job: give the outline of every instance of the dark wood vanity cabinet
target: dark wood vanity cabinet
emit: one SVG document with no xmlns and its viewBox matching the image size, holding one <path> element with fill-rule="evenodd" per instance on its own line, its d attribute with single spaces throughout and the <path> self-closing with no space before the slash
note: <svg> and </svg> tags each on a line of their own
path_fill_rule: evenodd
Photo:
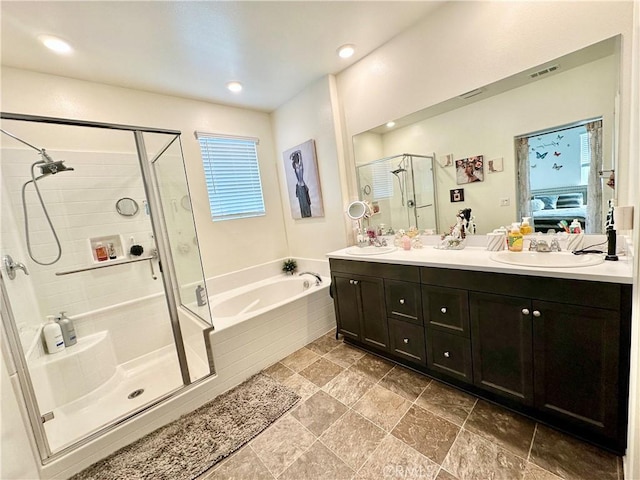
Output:
<svg viewBox="0 0 640 480">
<path fill-rule="evenodd" d="M 577 280 L 331 259 L 331 266 L 338 330 L 349 341 L 452 384 L 469 392 L 496 402 L 620 453 L 624 453 L 626 442 L 631 306 L 631 285 Z"/>
<path fill-rule="evenodd" d="M 352 274 L 332 273 L 336 310 L 338 322 L 338 331 L 346 337 L 354 339 L 379 349 L 385 350 L 389 348 L 389 335 L 387 321 L 385 315 L 384 288 L 382 279 L 378 278 Z"/>
</svg>

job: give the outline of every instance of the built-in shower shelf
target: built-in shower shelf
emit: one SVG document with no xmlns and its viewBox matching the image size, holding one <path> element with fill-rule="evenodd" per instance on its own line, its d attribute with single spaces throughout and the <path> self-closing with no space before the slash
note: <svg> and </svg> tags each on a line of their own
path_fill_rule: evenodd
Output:
<svg viewBox="0 0 640 480">
<path fill-rule="evenodd" d="M 55 273 L 56 276 L 60 276 L 84 272 L 98 269 L 128 264 L 144 261 L 149 261 L 153 260 L 157 258 L 157 254 L 120 261 L 108 261 L 97 265 L 93 265 L 85 267 L 72 270 L 64 271 Z"/>
</svg>

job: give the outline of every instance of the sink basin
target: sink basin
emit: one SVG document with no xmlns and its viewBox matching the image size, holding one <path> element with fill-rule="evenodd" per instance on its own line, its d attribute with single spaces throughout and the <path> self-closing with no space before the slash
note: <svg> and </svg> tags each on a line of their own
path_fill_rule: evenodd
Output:
<svg viewBox="0 0 640 480">
<path fill-rule="evenodd" d="M 490 255 L 490 259 L 502 263 L 524 266 L 534 267 L 557 268 L 564 268 L 581 267 L 597 265 L 604 262 L 604 255 L 599 254 L 575 255 L 569 252 L 528 252 L 530 251 L 517 252 L 505 251 L 494 252 Z"/>
<path fill-rule="evenodd" d="M 346 250 L 346 253 L 352 255 L 366 256 L 371 255 L 376 255 L 390 253 L 398 249 L 394 246 L 379 247 L 371 246 L 367 246 L 365 247 L 352 247 Z"/>
</svg>

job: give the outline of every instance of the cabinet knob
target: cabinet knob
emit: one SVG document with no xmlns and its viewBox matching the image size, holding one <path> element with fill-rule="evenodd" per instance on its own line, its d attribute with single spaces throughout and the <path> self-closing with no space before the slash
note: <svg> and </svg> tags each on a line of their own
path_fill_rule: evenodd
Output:
<svg viewBox="0 0 640 480">
<path fill-rule="evenodd" d="M 399 301 L 400 304 L 404 305 L 405 303 L 405 299 L 403 298 L 402 297 Z"/>
<path fill-rule="evenodd" d="M 408 344 L 409 343 L 409 339 L 408 338 L 404 338 L 403 340 L 405 344 Z"/>
<path fill-rule="evenodd" d="M 529 315 L 530 312 L 529 309 L 525 308 L 522 309 L 522 314 L 525 315 Z"/>
<path fill-rule="evenodd" d="M 443 355 L 445 356 L 443 357 L 450 358 L 450 353 L 449 351 L 445 351 Z"/>
<path fill-rule="evenodd" d="M 446 314 L 447 313 L 447 309 L 446 307 L 442 307 L 440 310 L 442 314 Z"/>
<path fill-rule="evenodd" d="M 541 316 L 541 312 L 536 310 L 533 311 L 533 316 L 535 317 L 539 317 Z"/>
<path fill-rule="evenodd" d="M 352 286 L 354 283 L 354 282 L 351 278 L 351 280 L 349 280 L 349 282 Z"/>
</svg>

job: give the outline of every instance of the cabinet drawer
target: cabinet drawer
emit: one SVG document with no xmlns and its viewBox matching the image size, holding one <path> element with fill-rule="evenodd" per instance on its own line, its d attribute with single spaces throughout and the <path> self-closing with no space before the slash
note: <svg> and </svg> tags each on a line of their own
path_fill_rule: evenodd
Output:
<svg viewBox="0 0 640 480">
<path fill-rule="evenodd" d="M 425 346 L 424 327 L 411 323 L 391 318 L 388 320 L 389 324 L 391 347 L 391 351 L 393 354 L 419 364 L 426 365 L 425 354 Z"/>
<path fill-rule="evenodd" d="M 431 329 L 427 329 L 427 366 L 431 369 L 456 378 L 468 383 L 472 383 L 472 361 L 470 339 L 437 330 Z"/>
<path fill-rule="evenodd" d="M 421 295 L 420 284 L 401 281 L 389 280 L 385 279 L 384 282 L 386 301 L 387 316 L 398 319 L 421 325 L 423 324 L 422 319 Z"/>
<path fill-rule="evenodd" d="M 442 287 L 428 286 L 422 285 L 422 298 L 424 318 L 424 322 L 426 326 L 462 336 L 469 337 L 469 321 L 468 292 L 464 290 Z"/>
<path fill-rule="evenodd" d="M 420 278 L 419 267 L 415 266 L 392 264 L 371 262 L 355 260 L 329 259 L 331 272 L 341 272 L 356 275 L 361 275 L 420 283 Z"/>
</svg>

